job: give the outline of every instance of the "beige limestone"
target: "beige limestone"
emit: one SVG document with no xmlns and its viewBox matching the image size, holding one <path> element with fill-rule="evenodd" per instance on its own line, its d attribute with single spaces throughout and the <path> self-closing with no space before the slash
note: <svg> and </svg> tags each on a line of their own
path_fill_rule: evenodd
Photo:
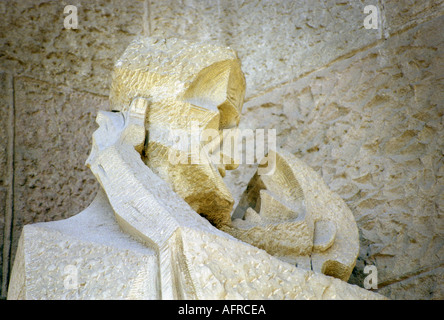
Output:
<svg viewBox="0 0 444 320">
<path fill-rule="evenodd" d="M 27 0 L 2 0 L 3 8 L 2 18 L 0 22 L 0 38 L 3 38 L 0 60 L 4 70 L 8 70 L 14 73 L 57 84 L 63 84 L 72 88 L 104 95 L 108 95 L 111 82 L 111 72 L 116 57 L 121 55 L 133 37 L 142 33 L 143 17 L 143 1 L 77 1 L 73 3 L 67 1 Z M 64 22 L 64 9 L 66 5 L 76 5 L 78 12 L 78 29 L 64 29 Z"/>
<path fill-rule="evenodd" d="M 247 82 L 247 99 L 264 91 L 297 78 L 359 48 L 367 46 L 381 38 L 381 30 L 365 30 L 363 24 L 364 17 L 363 8 L 367 3 L 363 1 L 314 1 L 269 1 L 251 0 L 203 1 L 199 0 L 183 1 L 168 0 L 160 2 L 154 0 L 150 6 L 153 35 L 165 37 L 179 37 L 196 41 L 208 41 L 232 47 L 237 52 L 243 64 Z"/>
<path fill-rule="evenodd" d="M 266 129 L 273 128 L 278 132 L 277 145 L 286 149 L 311 165 L 323 178 L 332 191 L 337 192 L 346 202 L 353 212 L 360 230 L 360 252 L 352 282 L 362 286 L 364 265 L 377 265 L 380 287 L 391 286 L 403 287 L 402 283 L 408 279 L 439 268 L 444 261 L 443 242 L 444 237 L 443 212 L 443 176 L 442 155 L 444 137 L 443 124 L 443 87 L 442 78 L 444 46 L 440 30 L 444 20 L 441 16 L 388 39 L 373 48 L 360 53 L 267 94 L 246 102 L 240 128 L 262 127 Z M 396 290 L 382 289 L 384 293 L 427 299 L 432 297 L 442 299 L 439 288 L 443 286 L 442 277 L 435 278 L 439 285 L 424 281 L 424 287 L 406 286 L 410 293 L 405 295 Z M 245 187 L 254 173 L 254 166 L 242 166 L 235 172 L 227 172 L 225 179 L 233 194 Z"/>
<path fill-rule="evenodd" d="M 89 208 L 75 216 L 65 220 L 24 226 L 7 299 L 155 299 L 160 298 L 156 281 L 157 267 L 155 251 L 141 244 L 122 231 L 114 218 L 114 214 L 103 191 L 99 191 L 96 198 Z M 187 257 L 187 262 L 191 267 L 190 272 L 198 290 L 194 292 L 195 298 L 206 299 L 378 299 L 382 297 L 371 292 L 336 279 L 300 269 L 276 259 L 254 247 L 242 245 L 236 240 L 224 237 L 220 238 L 211 233 L 197 233 L 191 229 L 186 229 L 181 233 L 183 237 L 182 251 Z M 242 251 L 231 250 L 233 245 L 242 247 Z M 230 268 L 219 268 L 229 262 Z M 58 243 L 49 248 L 45 246 L 49 243 Z M 240 275 L 237 270 L 245 270 Z M 72 287 L 67 285 L 78 284 Z"/>
<path fill-rule="evenodd" d="M 142 162 L 134 147 L 118 142 L 123 136 L 106 140 L 112 144 L 107 145 L 96 134 L 95 142 L 99 148 L 90 156 L 89 163 L 108 196 L 100 192 L 95 201 L 87 210 L 72 218 L 63 221 L 26 226 L 22 234 L 7 299 L 120 299 L 124 298 L 201 299 L 379 299 L 383 297 L 333 278 L 298 268 L 274 258 L 261 250 L 243 243 L 216 229 L 194 211 Z M 74 289 L 67 285 L 67 276 L 74 277 Z M 75 275 L 66 274 L 66 266 L 74 266 Z M 145 246 L 129 237 L 122 229 L 142 242 Z M 111 132 L 117 130 L 108 123 Z M 110 120 L 118 115 L 108 114 Z M 248 270 L 241 274 L 238 270 Z"/>
<path fill-rule="evenodd" d="M 200 214 L 206 217 L 216 226 L 229 222 L 233 201 L 232 197 L 225 185 L 219 172 L 228 169 L 227 165 L 214 165 L 209 156 L 203 149 L 201 131 L 208 130 L 214 131 L 218 139 L 222 139 L 222 130 L 236 127 L 239 121 L 245 93 L 245 79 L 241 69 L 241 65 L 234 50 L 223 47 L 175 39 L 149 38 L 138 38 L 129 45 L 120 59 L 116 62 L 110 94 L 111 109 L 127 112 L 134 98 L 143 98 L 147 100 L 146 127 L 142 125 L 142 132 L 148 131 L 146 145 L 142 153 L 145 164 L 163 179 Z M 181 158 L 176 161 L 171 160 L 173 154 L 179 154 Z M 195 133 L 197 134 L 196 149 L 192 145 Z M 177 145 L 174 138 L 181 139 Z M 199 159 L 194 160 L 196 153 Z M 210 138 L 217 141 L 216 137 Z"/>
<path fill-rule="evenodd" d="M 401 300 L 416 300 L 420 297 L 427 297 L 428 299 L 441 300 L 444 295 L 443 281 L 443 277 L 444 271 L 442 267 L 438 267 L 430 270 L 424 270 L 423 272 L 411 274 L 401 281 L 394 282 L 393 284 L 389 284 L 377 291 L 386 296 L 395 296 Z"/>
<path fill-rule="evenodd" d="M 156 299 L 157 290 L 150 290 L 152 286 L 157 286 L 154 280 L 157 270 L 157 266 L 154 251 L 142 245 L 121 231 L 115 220 L 105 194 L 100 190 L 92 204 L 85 210 L 72 218 L 48 223 L 38 223 L 25 226 L 19 244 L 8 294 L 8 298 L 15 299 L 85 299 L 89 300 L 100 299 Z M 55 244 L 48 248 L 47 243 Z"/>
<path fill-rule="evenodd" d="M 134 96 L 129 105 L 121 104 L 121 111 L 109 112 L 100 111 L 97 116 L 98 129 L 94 132 L 92 149 L 86 163 L 98 180 L 107 198 L 100 192 L 92 206 L 82 213 L 62 223 L 55 223 L 38 226 L 27 226 L 22 232 L 7 299 L 116 298 L 194 299 L 383 299 L 384 297 L 320 273 L 331 274 L 346 281 L 355 261 L 358 247 L 357 230 L 350 211 L 338 197 L 330 194 L 313 171 L 285 152 L 275 154 L 276 168 L 273 174 L 261 178 L 268 192 L 276 192 L 280 186 L 284 191 L 285 199 L 274 198 L 275 202 L 269 200 L 268 206 L 275 204 L 277 209 L 287 202 L 298 202 L 298 182 L 306 204 L 307 218 L 314 218 L 309 224 L 327 234 L 327 239 L 316 239 L 316 247 L 310 258 L 317 272 L 307 271 L 282 261 L 262 250 L 238 240 L 213 226 L 187 203 L 187 199 L 175 192 L 168 177 L 164 180 L 143 163 L 143 154 L 147 151 L 151 128 L 145 124 L 156 123 L 156 118 L 151 118 L 152 105 L 165 98 L 149 87 Z M 121 232 L 116 232 L 116 224 L 124 232 L 152 251 L 141 257 L 125 249 L 131 245 Z M 97 223 L 101 215 L 113 212 L 115 218 L 95 226 L 91 222 L 83 231 L 84 219 Z M 196 92 L 202 93 L 200 86 L 206 87 L 208 83 L 201 82 L 201 72 L 198 72 L 190 87 Z M 210 89 L 210 102 L 218 93 L 217 86 L 225 87 L 226 78 L 222 76 Z M 198 187 L 200 180 L 190 183 L 185 172 L 179 178 L 191 188 Z M 181 49 L 171 50 L 158 55 L 160 59 L 176 54 L 180 56 Z M 213 53 L 218 49 L 197 44 L 204 58 L 206 51 Z M 182 105 L 180 99 L 170 100 L 166 91 L 167 100 L 181 111 Z M 69 268 L 76 275 L 69 274 L 71 283 L 59 273 Z M 143 77 L 136 77 L 135 85 L 119 92 L 129 91 L 143 81 Z M 79 268 L 86 269 L 80 285 L 79 281 Z M 128 60 L 137 63 L 137 70 L 143 66 L 136 57 Z M 149 60 L 141 59 L 151 68 L 156 63 Z M 207 185 L 217 184 L 219 180 L 207 179 Z M 263 207 L 260 213 L 265 217 L 270 208 Z M 219 64 L 211 62 L 209 67 L 202 66 L 203 71 Z M 291 237 L 298 237 L 297 231 L 293 233 L 282 233 Z M 173 121 L 186 115 L 170 115 Z M 121 276 L 116 270 L 130 269 Z M 170 62 L 181 64 L 186 57 Z M 54 225 L 63 228 L 62 232 L 54 231 Z M 167 84 L 165 88 L 175 91 L 175 87 Z M 92 263 L 96 256 L 100 256 L 98 263 Z M 75 238 L 65 237 L 73 231 Z M 225 99 L 221 99 L 221 107 L 226 105 Z M 164 71 L 160 62 L 159 75 Z M 74 294 L 68 292 L 74 284 Z M 216 206 L 216 214 L 223 215 Z M 120 59 L 116 65 L 119 74 Z M 296 175 L 291 181 L 289 173 Z M 224 113 L 224 107 L 217 112 Z M 221 227 L 230 222 L 222 222 Z M 268 217 L 277 219 L 269 213 Z M 309 235 L 313 237 L 313 229 Z"/>
<path fill-rule="evenodd" d="M 213 225 L 248 243 L 255 245 L 273 255 L 301 264 L 301 258 L 305 267 L 347 281 L 355 264 L 359 246 L 357 229 L 352 214 L 342 200 L 328 190 L 320 177 L 304 164 L 290 154 L 271 151 L 267 157 L 276 160 L 274 173 L 269 175 L 258 172 L 260 183 L 267 189 L 261 190 L 260 202 L 256 193 L 254 202 L 260 203 L 260 216 L 255 211 L 247 199 L 244 209 L 257 219 L 248 219 L 249 227 L 230 221 L 233 200 L 222 180 L 223 173 L 214 170 L 216 165 L 206 153 L 197 163 L 193 163 L 193 152 L 192 141 L 185 142 L 185 148 L 178 148 L 172 141 L 172 130 L 182 129 L 185 135 L 193 136 L 194 129 L 188 125 L 193 121 L 205 130 L 212 129 L 217 131 L 237 126 L 243 102 L 245 82 L 237 56 L 232 50 L 217 46 L 174 39 L 154 38 L 135 39 L 116 63 L 110 95 L 111 108 L 124 114 L 125 121 L 132 121 L 133 116 L 138 123 L 135 127 L 129 123 L 123 134 L 127 137 L 137 132 L 138 142 L 124 142 L 135 146 L 149 168 L 162 179 L 198 213 L 207 218 Z M 94 135 L 92 159 L 107 139 L 108 133 L 99 129 Z M 183 153 L 187 163 L 173 163 L 170 157 L 171 151 Z M 286 214 L 287 204 L 302 206 L 306 212 L 299 215 L 294 205 Z M 97 122 L 102 126 L 109 125 L 104 114 L 100 113 Z M 198 151 L 201 156 L 203 141 L 199 141 Z M 146 127 L 144 122 L 146 108 Z M 144 140 L 145 130 L 148 136 Z"/>
<path fill-rule="evenodd" d="M 406 0 L 398 1 L 382 0 L 383 9 L 382 16 L 385 32 L 387 35 L 396 33 L 404 29 L 407 29 L 420 23 L 430 20 L 430 18 L 437 17 L 444 14 L 444 0 L 428 0 L 424 1 L 418 0 Z"/>
<path fill-rule="evenodd" d="M 325 274 L 347 281 L 353 269 L 359 250 L 358 230 L 351 211 L 340 197 L 331 192 L 316 172 L 300 160 L 284 150 L 270 151 L 275 162 L 275 169 L 272 175 L 261 175 L 255 174 L 246 189 L 233 215 L 234 219 L 233 224 L 236 229 L 226 228 L 221 229 L 244 241 L 255 245 L 273 255 L 294 263 L 299 267 Z"/>
<path fill-rule="evenodd" d="M 294 87 L 304 89 L 285 97 L 285 104 L 265 102 L 261 107 L 248 111 L 253 127 L 275 127 L 280 135 L 279 140 L 318 171 L 330 187 L 344 198 L 357 215 L 359 226 L 365 226 L 365 232 L 360 232 L 361 252 L 350 281 L 362 286 L 364 264 L 380 264 L 379 274 L 392 274 L 383 280 L 381 292 L 393 298 L 442 299 L 442 271 L 438 272 L 443 253 L 439 252 L 441 233 L 439 228 L 442 214 L 431 214 L 435 209 L 442 210 L 442 165 L 437 160 L 442 122 L 433 125 L 430 120 L 442 116 L 426 107 L 426 100 L 439 101 L 441 81 L 436 72 L 443 69 L 433 61 L 442 46 L 435 32 L 442 29 L 442 22 L 436 21 L 423 32 L 412 35 L 411 29 L 422 29 L 432 18 L 442 15 L 442 0 L 359 1 L 348 3 L 341 1 L 281 1 L 266 1 L 270 6 L 264 5 L 265 1 L 220 1 L 221 7 L 200 1 L 151 1 L 151 24 L 156 34 L 211 38 L 231 46 L 241 54 L 244 69 L 249 65 L 255 68 L 255 61 L 264 61 L 260 68 L 268 71 L 271 89 L 284 77 L 297 80 Z M 143 9 L 143 1 L 80 1 L 80 25 L 87 28 L 76 31 L 63 31 L 63 5 L 72 4 L 65 1 L 1 0 L 0 5 L 0 39 L 0 70 L 15 76 L 21 73 L 48 82 L 40 89 L 51 91 L 50 96 L 60 91 L 56 83 L 64 82 L 79 89 L 79 96 L 85 95 L 82 90 L 108 95 L 113 63 L 140 28 L 143 19 L 146 25 L 148 16 Z M 380 131 L 382 143 L 391 133 L 367 122 L 362 128 L 358 126 L 347 137 L 348 149 L 339 149 L 334 156 L 326 150 L 334 137 L 338 140 L 341 125 L 346 129 L 363 122 L 357 117 L 344 118 L 344 109 L 335 110 L 335 104 L 328 108 L 332 123 L 323 127 L 318 123 L 328 115 L 307 114 L 311 106 L 328 96 L 337 101 L 350 90 L 351 99 L 355 105 L 367 104 L 367 88 L 371 94 L 375 87 L 385 88 L 384 93 L 394 101 L 405 101 L 426 111 L 420 117 L 429 121 L 421 136 L 427 145 L 422 161 L 395 162 L 381 149 L 373 160 L 379 166 L 367 176 L 375 186 L 375 192 L 369 190 L 365 175 L 357 182 L 344 174 L 357 166 L 358 159 L 368 155 L 360 154 L 351 157 L 352 165 L 344 160 L 357 149 L 351 147 L 353 141 L 357 146 L 375 131 Z M 227 171 L 225 179 L 231 190 L 236 203 L 256 169 L 253 165 L 242 165 L 238 170 Z M 364 4 L 374 4 L 380 7 L 383 20 L 382 30 L 364 30 L 362 26 Z M 37 221 L 55 219 L 71 211 L 68 202 L 58 203 L 42 201 Z M 308 65 L 311 71 L 326 68 L 334 73 L 327 77 L 324 73 L 318 83 L 308 74 L 292 77 L 293 72 Z M 363 51 L 375 55 L 365 63 L 356 63 L 349 73 L 341 63 L 357 55 L 356 61 L 361 61 Z M 93 128 L 87 135 L 73 134 L 69 139 L 69 145 L 82 144 L 87 151 L 90 144 L 83 144 L 84 139 L 89 139 Z M 76 192 L 71 197 L 79 208 L 88 206 L 92 198 Z M 339 120 L 324 147 L 310 141 L 324 141 L 322 131 L 330 127 L 335 118 Z M 411 127 L 412 119 L 405 122 L 388 118 L 385 127 Z M 31 93 L 42 107 L 44 102 L 33 93 L 35 86 L 19 86 L 22 96 Z M 387 53 L 384 45 L 374 46 L 381 35 L 388 37 L 389 47 L 400 49 Z M 40 164 L 54 160 L 50 152 L 37 152 Z M 389 108 L 381 108 L 378 115 L 372 116 L 368 110 L 363 113 L 369 120 L 383 117 Z M 19 191 L 31 185 L 19 186 L 16 203 L 26 203 L 25 192 Z M 57 163 L 57 170 L 73 175 L 68 163 Z M 389 81 L 381 80 L 380 71 L 386 72 L 393 62 L 393 75 L 385 74 Z M 260 47 L 252 60 L 247 64 L 248 49 Z M 15 180 L 24 182 L 27 172 L 15 172 Z M 431 35 L 429 50 L 416 42 L 427 39 Z M 308 75 L 312 92 L 300 82 Z M 377 149 L 378 140 L 369 140 L 364 143 Z M 47 171 L 40 171 L 41 180 L 46 182 Z M 411 95 L 412 91 L 407 82 L 415 86 L 415 99 Z M 255 90 L 259 95 L 264 92 L 249 85 L 248 90 Z M 1 148 L 5 146 L 7 136 L 0 140 Z M 356 212 L 356 204 L 360 198 L 364 200 Z M 372 67 L 383 61 L 384 69 Z M 248 23 L 251 15 L 259 23 Z M 253 73 L 246 69 L 247 82 Z M 257 85 L 269 84 L 258 79 Z M 6 118 L 0 117 L 1 129 Z M 257 71 L 257 77 L 264 77 L 264 73 Z M 12 263 L 6 255 L 2 261 Z M 340 87 L 342 79 L 350 79 Z M 13 213 L 21 215 L 21 207 Z M 336 64 L 341 72 L 333 71 Z M 4 107 L 2 103 L 0 112 L 3 116 Z M 61 178 L 64 185 L 70 180 Z M 392 171 L 395 181 L 390 183 Z M 14 231 L 19 236 L 21 227 Z M 0 220 L 5 216 L 1 209 Z M 392 204 L 384 204 L 390 198 Z M 33 114 L 24 114 L 31 119 Z M 4 244 L 1 236 L 0 247 Z"/>
</svg>

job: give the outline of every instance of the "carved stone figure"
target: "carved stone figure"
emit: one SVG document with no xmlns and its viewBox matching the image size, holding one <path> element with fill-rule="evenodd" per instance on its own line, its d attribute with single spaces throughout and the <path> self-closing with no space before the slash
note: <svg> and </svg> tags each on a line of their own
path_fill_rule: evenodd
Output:
<svg viewBox="0 0 444 320">
<path fill-rule="evenodd" d="M 112 111 L 100 111 L 97 117 L 99 128 L 93 135 L 93 145 L 87 163 L 102 187 L 93 203 L 86 210 L 67 220 L 25 226 L 20 240 L 8 293 L 8 299 L 331 299 L 379 299 L 384 297 L 345 282 L 352 272 L 359 250 L 358 230 L 351 211 L 339 197 L 330 191 L 318 174 L 296 157 L 282 150 L 271 150 L 246 189 L 237 208 L 233 210 L 233 198 L 223 180 L 225 170 L 235 169 L 238 164 L 235 159 L 219 147 L 238 126 L 245 92 L 245 81 L 239 60 L 232 49 L 175 39 L 140 38 L 133 41 L 115 65 L 110 97 Z M 267 165 L 271 170 L 264 173 L 259 170 Z"/>
</svg>

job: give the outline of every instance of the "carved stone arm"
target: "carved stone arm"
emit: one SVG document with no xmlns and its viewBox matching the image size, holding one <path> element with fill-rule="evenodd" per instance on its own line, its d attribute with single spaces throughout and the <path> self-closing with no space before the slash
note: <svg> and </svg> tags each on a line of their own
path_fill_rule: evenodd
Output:
<svg viewBox="0 0 444 320">
<path fill-rule="evenodd" d="M 174 240 L 176 232 L 181 225 L 208 232 L 212 227 L 209 222 L 194 212 L 185 201 L 172 191 L 170 187 L 144 164 L 137 150 L 141 151 L 146 136 L 144 122 L 146 110 L 149 106 L 149 100 L 138 98 L 133 101 L 128 111 L 119 112 L 100 112 L 96 120 L 100 126 L 93 136 L 93 147 L 87 163 L 104 190 L 114 211 L 117 222 L 123 230 L 158 252 L 160 271 L 160 277 L 163 299 L 176 298 L 173 285 L 174 273 L 172 269 L 170 247 L 169 243 Z"/>
</svg>

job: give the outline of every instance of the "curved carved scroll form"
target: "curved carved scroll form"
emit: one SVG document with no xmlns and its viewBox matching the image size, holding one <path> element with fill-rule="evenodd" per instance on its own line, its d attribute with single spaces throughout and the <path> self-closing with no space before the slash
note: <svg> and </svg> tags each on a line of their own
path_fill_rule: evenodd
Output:
<svg viewBox="0 0 444 320">
<path fill-rule="evenodd" d="M 329 189 L 319 175 L 310 167 L 290 153 L 283 150 L 277 152 L 271 151 L 268 157 L 275 159 L 275 172 L 270 175 L 255 175 L 251 180 L 233 215 L 232 226 L 223 229 L 237 238 L 267 251 L 268 253 L 306 269 L 310 269 L 347 281 L 354 267 L 359 250 L 359 238 L 357 226 L 351 211 L 340 197 Z"/>
</svg>

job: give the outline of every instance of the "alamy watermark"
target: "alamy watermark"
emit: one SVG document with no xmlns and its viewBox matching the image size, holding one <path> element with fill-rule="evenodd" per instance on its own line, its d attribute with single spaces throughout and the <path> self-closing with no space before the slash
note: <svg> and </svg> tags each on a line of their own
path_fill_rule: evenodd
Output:
<svg viewBox="0 0 444 320">
<path fill-rule="evenodd" d="M 276 149 L 276 129 L 258 129 L 254 130 L 250 129 L 225 129 L 221 131 L 214 129 L 200 129 L 198 121 L 192 121 L 189 129 L 174 129 L 169 132 L 168 141 L 171 148 L 168 156 L 168 160 L 172 165 L 181 164 L 201 164 L 210 162 L 216 165 L 228 165 L 251 164 L 259 163 L 258 172 L 259 175 L 268 175 L 273 174 L 275 165 L 275 153 L 268 151 Z M 245 153 L 241 150 L 245 139 Z"/>
<path fill-rule="evenodd" d="M 364 288 L 368 290 L 373 289 L 378 289 L 378 276 L 377 267 L 374 265 L 366 265 L 364 268 L 364 274 L 368 274 L 364 279 Z"/>
<path fill-rule="evenodd" d="M 79 284 L 78 281 L 78 268 L 74 265 L 67 265 L 64 267 L 63 274 L 63 284 L 65 289 L 68 290 L 74 290 L 78 289 Z"/>
<path fill-rule="evenodd" d="M 379 11 L 377 6 L 373 5 L 366 5 L 364 8 L 364 14 L 368 15 L 364 18 L 363 24 L 366 29 L 379 29 Z M 64 14 L 68 14 L 64 19 L 64 29 L 78 29 L 78 10 L 77 6 L 73 5 L 66 5 L 64 8 Z M 5 9 L 4 4 L 0 2 L 0 13 L 4 13 Z"/>
<path fill-rule="evenodd" d="M 78 29 L 78 11 L 76 6 L 72 5 L 68 5 L 64 7 L 64 14 L 68 14 L 64 19 L 64 28 L 67 29 Z"/>
<path fill-rule="evenodd" d="M 368 5 L 364 7 L 364 13 L 368 15 L 364 18 L 363 24 L 366 30 L 367 29 L 378 29 L 379 27 L 379 14 L 378 8 L 374 5 Z"/>
</svg>

